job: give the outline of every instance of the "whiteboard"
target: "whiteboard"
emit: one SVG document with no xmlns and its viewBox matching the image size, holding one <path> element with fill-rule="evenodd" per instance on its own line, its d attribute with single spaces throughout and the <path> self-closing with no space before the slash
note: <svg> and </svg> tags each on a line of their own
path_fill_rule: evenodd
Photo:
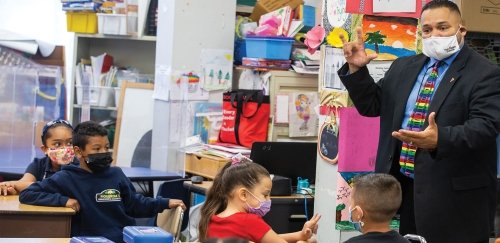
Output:
<svg viewBox="0 0 500 243">
<path fill-rule="evenodd" d="M 122 167 L 131 167 L 133 154 L 140 140 L 148 131 L 152 130 L 153 124 L 153 114 L 154 102 L 152 97 L 153 95 L 153 84 L 140 83 L 124 82 L 122 85 L 117 117 L 117 122 L 114 141 L 113 152 L 113 164 Z"/>
</svg>

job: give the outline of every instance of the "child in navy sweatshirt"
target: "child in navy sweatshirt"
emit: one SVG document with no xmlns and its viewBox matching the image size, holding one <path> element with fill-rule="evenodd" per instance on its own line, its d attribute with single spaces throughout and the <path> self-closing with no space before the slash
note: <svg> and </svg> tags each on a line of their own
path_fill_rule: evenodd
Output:
<svg viewBox="0 0 500 243">
<path fill-rule="evenodd" d="M 124 226 L 132 226 L 136 224 L 134 217 L 151 217 L 168 208 L 174 208 L 178 206 L 186 208 L 181 200 L 158 197 L 154 198 L 145 197 L 137 193 L 129 180 L 119 167 L 109 167 L 112 161 L 106 129 L 95 122 L 90 121 L 79 124 L 75 127 L 73 135 L 73 143 L 76 154 L 80 161 L 80 166 L 65 166 L 61 171 L 42 181 L 35 183 L 20 193 L 19 199 L 21 203 L 46 206 L 64 206 L 72 208 L 78 213 L 72 217 L 71 236 L 103 236 L 115 242 L 123 242 L 122 233 Z"/>
</svg>

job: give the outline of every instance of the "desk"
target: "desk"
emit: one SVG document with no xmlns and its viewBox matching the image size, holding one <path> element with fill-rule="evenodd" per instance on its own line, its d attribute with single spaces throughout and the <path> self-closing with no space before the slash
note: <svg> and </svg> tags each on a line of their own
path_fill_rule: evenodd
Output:
<svg viewBox="0 0 500 243">
<path fill-rule="evenodd" d="M 62 207 L 51 207 L 20 204 L 18 195 L 12 195 L 8 196 L 0 196 L 0 237 L 34 237 L 49 238 L 70 237 L 71 229 L 71 219 L 75 212 L 73 209 Z"/>
<path fill-rule="evenodd" d="M 314 203 L 314 198 L 310 196 L 305 196 L 301 194 L 293 194 L 290 196 L 271 196 L 272 205 L 271 207 L 271 211 L 262 218 L 273 228 L 273 230 L 278 233 L 288 233 L 301 230 L 306 219 L 305 214 L 305 204 L 307 201 L 307 210 L 309 218 L 313 215 Z M 212 186 L 213 182 L 211 181 L 204 181 L 200 184 L 194 184 L 190 181 L 185 181 L 183 185 L 189 192 L 201 194 L 205 195 L 208 189 Z"/>
<path fill-rule="evenodd" d="M 182 177 L 176 173 L 154 170 L 149 168 L 139 167 L 120 167 L 124 173 L 130 180 L 139 184 L 143 182 L 147 183 L 146 196 L 152 197 L 154 196 L 153 181 L 166 181 L 175 179 L 179 179 Z"/>
</svg>

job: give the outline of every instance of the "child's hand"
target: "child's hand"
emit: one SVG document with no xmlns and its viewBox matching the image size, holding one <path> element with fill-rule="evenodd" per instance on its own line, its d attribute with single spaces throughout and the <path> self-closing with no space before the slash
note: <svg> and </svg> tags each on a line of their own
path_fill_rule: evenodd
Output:
<svg viewBox="0 0 500 243">
<path fill-rule="evenodd" d="M 80 206 L 78 201 L 75 199 L 70 198 L 67 202 L 65 206 L 69 208 L 71 208 L 77 212 L 80 210 Z"/>
<path fill-rule="evenodd" d="M 169 204 L 168 206 L 170 209 L 175 208 L 179 206 L 182 207 L 183 210 L 186 210 L 186 206 L 184 204 L 182 200 L 176 199 L 171 199 L 169 200 Z"/>
<path fill-rule="evenodd" d="M 319 221 L 321 217 L 319 214 L 315 214 L 310 220 L 305 223 L 301 232 L 302 238 L 302 240 L 307 240 L 312 237 L 313 234 L 317 232 L 318 226 L 318 221 Z"/>
<path fill-rule="evenodd" d="M 10 195 L 14 195 L 18 194 L 14 186 L 11 182 L 4 182 L 0 183 L 0 195 L 6 195 L 4 196 Z"/>
</svg>

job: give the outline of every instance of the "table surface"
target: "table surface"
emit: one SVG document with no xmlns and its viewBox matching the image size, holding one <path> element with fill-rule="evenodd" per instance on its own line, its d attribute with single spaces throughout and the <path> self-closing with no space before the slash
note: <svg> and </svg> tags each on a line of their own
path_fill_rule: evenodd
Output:
<svg viewBox="0 0 500 243">
<path fill-rule="evenodd" d="M 126 176 L 132 180 L 166 180 L 179 178 L 182 177 L 175 173 L 162 171 L 158 170 L 154 170 L 149 168 L 139 167 L 120 167 Z M 21 177 L 24 173 L 26 168 L 16 167 L 0 167 L 0 174 L 5 174 L 13 176 L 17 176 Z"/>
<path fill-rule="evenodd" d="M 0 196 L 0 214 L 36 214 L 59 215 L 74 215 L 75 213 L 74 209 L 63 207 L 55 207 L 39 206 L 23 204 L 19 203 L 19 195 L 10 195 L 8 196 Z"/>
</svg>

